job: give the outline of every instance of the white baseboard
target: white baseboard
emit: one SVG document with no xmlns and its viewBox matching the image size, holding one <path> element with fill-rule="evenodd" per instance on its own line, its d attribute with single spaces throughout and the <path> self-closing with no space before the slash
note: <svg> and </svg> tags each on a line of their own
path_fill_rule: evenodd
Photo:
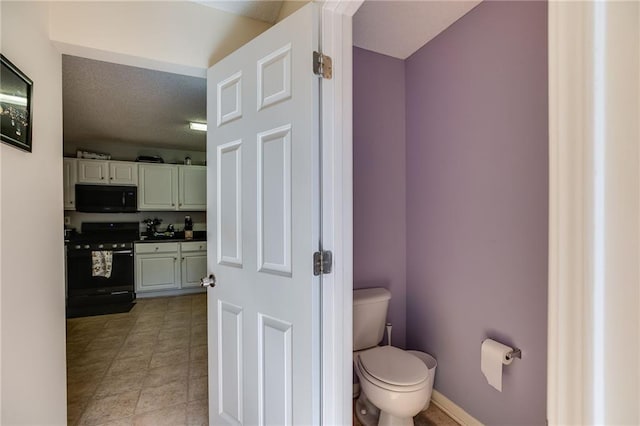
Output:
<svg viewBox="0 0 640 426">
<path fill-rule="evenodd" d="M 432 393 L 431 401 L 455 421 L 464 426 L 483 426 L 483 424 L 465 411 L 460 407 L 441 393 L 434 389 Z"/>
</svg>

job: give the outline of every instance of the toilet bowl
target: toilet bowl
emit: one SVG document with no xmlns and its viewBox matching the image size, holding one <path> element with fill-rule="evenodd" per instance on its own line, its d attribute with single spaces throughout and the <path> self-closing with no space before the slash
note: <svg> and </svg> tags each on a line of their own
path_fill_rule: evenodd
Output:
<svg viewBox="0 0 640 426">
<path fill-rule="evenodd" d="M 420 359 L 401 349 L 391 346 L 381 346 L 354 353 L 354 369 L 360 382 L 361 394 L 356 406 L 356 415 L 363 425 L 368 426 L 376 424 L 376 419 L 379 426 L 413 426 L 413 417 L 421 411 L 427 402 L 429 390 L 428 369 Z"/>
</svg>

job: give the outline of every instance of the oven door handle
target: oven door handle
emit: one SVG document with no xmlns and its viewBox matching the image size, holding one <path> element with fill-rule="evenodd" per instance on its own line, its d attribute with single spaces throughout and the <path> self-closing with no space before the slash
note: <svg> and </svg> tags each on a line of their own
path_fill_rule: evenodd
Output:
<svg viewBox="0 0 640 426">
<path fill-rule="evenodd" d="M 128 254 L 132 255 L 133 253 L 133 251 L 131 250 L 122 250 L 120 251 L 114 251 L 111 253 L 116 254 Z"/>
</svg>

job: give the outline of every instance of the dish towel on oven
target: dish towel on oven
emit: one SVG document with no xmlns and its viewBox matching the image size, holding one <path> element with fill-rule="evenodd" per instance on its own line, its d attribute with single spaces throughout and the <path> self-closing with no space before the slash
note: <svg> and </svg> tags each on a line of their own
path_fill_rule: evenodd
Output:
<svg viewBox="0 0 640 426">
<path fill-rule="evenodd" d="M 92 251 L 92 277 L 101 277 L 110 278 L 112 270 L 113 251 Z"/>
</svg>

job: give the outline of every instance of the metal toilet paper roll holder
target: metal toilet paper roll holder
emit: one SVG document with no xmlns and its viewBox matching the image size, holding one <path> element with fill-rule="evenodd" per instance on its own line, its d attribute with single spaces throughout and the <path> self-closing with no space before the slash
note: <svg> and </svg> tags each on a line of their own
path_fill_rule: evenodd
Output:
<svg viewBox="0 0 640 426">
<path fill-rule="evenodd" d="M 510 352 L 505 355 L 507 361 L 508 360 L 512 360 L 513 358 L 517 358 L 522 359 L 521 350 L 516 348 L 517 349 L 514 349 Z"/>
</svg>

